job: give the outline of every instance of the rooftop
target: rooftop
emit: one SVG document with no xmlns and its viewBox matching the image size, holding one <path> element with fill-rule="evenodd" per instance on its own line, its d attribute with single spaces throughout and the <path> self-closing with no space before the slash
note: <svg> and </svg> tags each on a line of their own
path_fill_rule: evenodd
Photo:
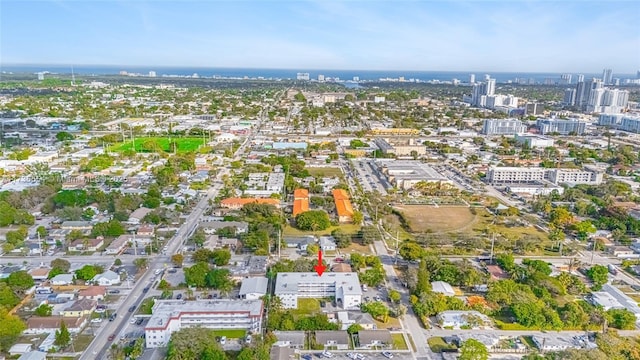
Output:
<svg viewBox="0 0 640 360">
<path fill-rule="evenodd" d="M 153 313 L 147 325 L 146 329 L 153 328 L 165 328 L 171 318 L 178 319 L 180 316 L 191 313 L 246 313 L 250 316 L 262 316 L 263 308 L 262 300 L 243 300 L 235 299 L 233 300 L 221 299 L 219 300 L 198 300 L 194 301 L 174 300 L 156 300 L 153 309 Z"/>
<path fill-rule="evenodd" d="M 357 273 L 325 273 L 321 276 L 314 272 L 305 272 L 299 273 L 291 272 L 289 273 L 278 273 L 277 276 L 274 294 L 298 294 L 300 285 L 314 286 L 323 285 L 332 285 L 338 287 L 342 287 L 345 294 L 356 295 L 361 295 L 362 293 Z"/>
</svg>

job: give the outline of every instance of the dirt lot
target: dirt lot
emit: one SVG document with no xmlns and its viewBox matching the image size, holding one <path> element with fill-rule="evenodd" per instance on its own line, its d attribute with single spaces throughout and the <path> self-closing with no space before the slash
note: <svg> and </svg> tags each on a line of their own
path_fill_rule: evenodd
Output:
<svg viewBox="0 0 640 360">
<path fill-rule="evenodd" d="M 460 206 L 450 207 L 442 206 L 438 207 L 425 205 L 405 205 L 393 207 L 402 213 L 409 226 L 413 232 L 420 233 L 429 231 L 433 233 L 455 231 L 463 231 L 475 222 L 476 216 L 471 213 L 469 208 Z"/>
</svg>

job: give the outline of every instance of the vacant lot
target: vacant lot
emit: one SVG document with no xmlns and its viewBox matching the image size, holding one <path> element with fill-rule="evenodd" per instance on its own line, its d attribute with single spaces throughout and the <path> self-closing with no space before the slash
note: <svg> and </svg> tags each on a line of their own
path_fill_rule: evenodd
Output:
<svg viewBox="0 0 640 360">
<path fill-rule="evenodd" d="M 326 235 L 330 235 L 333 230 L 339 229 L 348 234 L 353 234 L 357 233 L 360 229 L 360 225 L 350 224 L 342 224 L 339 226 L 332 226 L 327 229 L 319 231 L 303 231 L 291 226 L 287 226 L 284 228 L 283 235 L 290 236 L 295 236 L 314 235 L 319 236 Z"/>
<path fill-rule="evenodd" d="M 204 144 L 204 139 L 191 137 L 183 138 L 154 137 L 149 137 L 147 138 L 141 138 L 135 139 L 135 152 L 171 152 L 174 150 L 170 148 L 170 142 L 175 142 L 177 146 L 176 153 L 186 153 L 195 152 L 198 148 Z M 131 141 L 130 141 L 114 145 L 111 150 L 120 152 L 133 149 L 133 145 Z"/>
<path fill-rule="evenodd" d="M 469 208 L 457 206 L 452 207 L 442 206 L 437 207 L 425 205 L 405 205 L 393 207 L 401 213 L 411 230 L 418 233 L 427 232 L 431 232 L 436 233 L 440 232 L 463 231 L 476 220 L 476 216 L 472 214 Z"/>
<path fill-rule="evenodd" d="M 309 173 L 311 176 L 332 177 L 338 177 L 342 176 L 342 173 L 340 169 L 335 167 L 307 167 L 306 169 Z"/>
</svg>

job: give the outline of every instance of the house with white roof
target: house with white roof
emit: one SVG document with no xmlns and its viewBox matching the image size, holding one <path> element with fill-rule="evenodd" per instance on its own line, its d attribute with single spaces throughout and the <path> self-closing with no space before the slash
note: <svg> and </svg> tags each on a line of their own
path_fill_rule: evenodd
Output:
<svg viewBox="0 0 640 360">
<path fill-rule="evenodd" d="M 440 293 L 446 296 L 455 296 L 455 292 L 450 284 L 446 282 L 440 281 L 435 281 L 431 283 L 432 288 L 432 292 L 436 293 Z"/>
<path fill-rule="evenodd" d="M 460 329 L 464 328 L 475 329 L 479 329 L 484 328 L 491 323 L 490 319 L 485 315 L 477 311 L 467 311 L 447 310 L 449 311 L 444 311 L 437 314 L 436 318 L 439 324 L 443 328 Z"/>
<path fill-rule="evenodd" d="M 108 286 L 117 285 L 121 283 L 120 275 L 110 270 L 108 270 L 100 274 L 98 274 L 90 281 L 93 283 L 97 285 L 104 286 Z"/>
<path fill-rule="evenodd" d="M 50 279 L 51 286 L 52 285 L 57 286 L 61 286 L 73 284 L 74 279 L 74 275 L 72 274 L 59 274 Z"/>
<path fill-rule="evenodd" d="M 281 300 L 284 308 L 297 308 L 299 298 L 324 298 L 335 297 L 337 304 L 345 309 L 359 309 L 361 303 L 362 293 L 360 282 L 356 273 L 345 272 L 339 273 L 325 273 L 321 276 L 314 272 L 297 273 L 294 272 L 290 273 L 277 273 L 274 295 L 278 296 Z"/>
<path fill-rule="evenodd" d="M 253 277 L 249 278 L 242 279 L 241 287 L 239 293 L 239 297 L 243 299 L 254 300 L 259 299 L 267 293 L 268 278 L 264 277 Z"/>
</svg>

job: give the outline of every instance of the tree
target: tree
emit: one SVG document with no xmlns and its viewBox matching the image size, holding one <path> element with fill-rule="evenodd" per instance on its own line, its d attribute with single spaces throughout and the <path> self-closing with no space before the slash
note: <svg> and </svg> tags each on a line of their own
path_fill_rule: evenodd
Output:
<svg viewBox="0 0 640 360">
<path fill-rule="evenodd" d="M 133 263 L 136 267 L 138 271 L 143 269 L 147 268 L 148 264 L 148 259 L 144 257 L 140 258 L 136 258 Z"/>
<path fill-rule="evenodd" d="M 353 212 L 352 219 L 353 224 L 359 225 L 360 224 L 361 224 L 364 218 L 362 212 L 356 210 L 356 211 Z"/>
<path fill-rule="evenodd" d="M 383 303 L 379 301 L 374 301 L 376 302 L 363 303 L 361 306 L 362 311 L 368 313 L 373 317 L 378 319 L 386 323 L 389 313 L 389 308 Z"/>
<path fill-rule="evenodd" d="M 331 223 L 328 215 L 325 211 L 319 210 L 312 210 L 299 214 L 296 218 L 296 225 L 299 229 L 303 230 L 314 231 L 319 231 L 324 230 L 330 227 Z"/>
<path fill-rule="evenodd" d="M 25 323 L 18 317 L 14 315 L 10 315 L 4 307 L 0 306 L 0 352 L 6 353 L 12 345 L 18 338 L 26 328 Z"/>
<path fill-rule="evenodd" d="M 212 252 L 211 257 L 215 265 L 219 266 L 223 266 L 228 264 L 231 258 L 231 252 L 227 249 L 217 249 Z"/>
<path fill-rule="evenodd" d="M 184 269 L 185 278 L 185 282 L 190 286 L 202 287 L 206 287 L 207 283 L 206 278 L 209 271 L 209 264 L 205 262 L 199 262 L 194 265 L 190 267 Z"/>
<path fill-rule="evenodd" d="M 36 228 L 36 233 L 41 237 L 39 238 L 44 238 L 46 237 L 48 233 L 45 227 L 43 226 L 38 226 L 37 230 Z"/>
<path fill-rule="evenodd" d="M 573 215 L 565 208 L 561 207 L 552 209 L 549 215 L 549 219 L 552 225 L 559 228 L 563 228 L 573 223 L 574 219 Z"/>
<path fill-rule="evenodd" d="M 182 254 L 178 253 L 171 256 L 171 260 L 174 266 L 180 268 L 182 267 L 184 259 L 184 257 Z"/>
<path fill-rule="evenodd" d="M 583 240 L 583 241 L 587 239 L 589 235 L 595 233 L 597 229 L 596 228 L 589 220 L 585 220 L 575 224 L 572 226 L 573 228 L 576 232 L 578 239 Z"/>
<path fill-rule="evenodd" d="M 596 291 L 600 290 L 604 284 L 608 281 L 608 268 L 603 265 L 595 265 L 587 270 L 587 275 L 593 283 L 592 289 Z"/>
<path fill-rule="evenodd" d="M 307 255 L 312 256 L 316 256 L 318 253 L 320 249 L 319 245 L 314 243 L 312 244 L 308 244 L 307 247 Z"/>
<path fill-rule="evenodd" d="M 359 332 L 359 331 L 363 329 L 363 328 L 360 324 L 356 323 L 354 323 L 347 328 L 347 332 L 352 335 Z"/>
<path fill-rule="evenodd" d="M 460 355 L 458 359 L 463 360 L 487 360 L 489 356 L 488 351 L 485 345 L 478 341 L 474 339 L 467 339 L 462 345 L 460 349 Z"/>
<path fill-rule="evenodd" d="M 55 336 L 54 345 L 58 346 L 62 348 L 66 348 L 70 343 L 71 342 L 71 338 L 70 333 L 64 321 L 62 319 L 61 322 L 60 329 L 56 331 Z"/>
<path fill-rule="evenodd" d="M 71 133 L 63 131 L 56 133 L 56 139 L 61 142 L 73 140 L 74 138 L 74 137 Z"/>
<path fill-rule="evenodd" d="M 193 360 L 204 359 L 204 354 L 206 349 L 219 349 L 219 345 L 216 339 L 215 330 L 199 327 L 194 327 L 192 328 L 184 328 L 179 331 L 173 333 L 169 342 L 167 352 L 167 360 Z M 210 350 L 208 350 L 207 356 L 211 356 Z M 225 357 L 220 358 L 225 360 Z"/>
<path fill-rule="evenodd" d="M 626 309 L 609 309 L 606 314 L 609 319 L 609 325 L 612 327 L 623 330 L 633 330 L 636 328 L 635 324 L 637 319 L 634 314 L 630 311 Z"/>
<path fill-rule="evenodd" d="M 17 305 L 20 301 L 20 299 L 10 287 L 4 282 L 0 282 L 0 308 L 4 307 L 10 309 Z"/>
<path fill-rule="evenodd" d="M 171 285 L 169 282 L 164 279 L 162 279 L 159 283 L 157 287 L 160 290 L 166 290 L 170 289 Z"/>
<path fill-rule="evenodd" d="M 401 298 L 401 293 L 396 290 L 390 290 L 388 295 L 390 300 L 395 303 L 396 303 L 400 302 Z"/>
<path fill-rule="evenodd" d="M 103 270 L 100 266 L 94 265 L 86 265 L 81 268 L 75 271 L 75 278 L 83 280 L 88 281 L 92 279 L 97 275 L 103 272 Z"/>
<path fill-rule="evenodd" d="M 58 269 L 62 271 L 62 273 L 66 273 L 69 271 L 70 267 L 70 262 L 67 260 L 59 258 L 58 258 L 51 261 L 50 265 L 52 269 Z"/>
<path fill-rule="evenodd" d="M 17 271 L 10 274 L 6 280 L 7 284 L 11 287 L 12 290 L 18 293 L 22 293 L 35 285 L 35 283 L 31 275 L 29 275 L 26 271 L 20 270 L 22 271 Z"/>
<path fill-rule="evenodd" d="M 35 315 L 43 317 L 51 316 L 52 314 L 53 307 L 51 305 L 45 304 L 43 304 L 39 306 L 34 310 Z"/>
<path fill-rule="evenodd" d="M 341 248 L 345 248 L 349 246 L 351 243 L 351 237 L 350 235 L 345 233 L 342 229 L 339 228 L 332 231 L 331 235 L 335 238 L 337 247 Z"/>
<path fill-rule="evenodd" d="M 399 250 L 399 255 L 404 259 L 409 261 L 413 261 L 422 258 L 424 255 L 424 249 L 418 244 L 414 242 L 406 241 L 401 246 Z"/>
<path fill-rule="evenodd" d="M 230 276 L 230 271 L 227 269 L 219 269 L 213 269 L 208 272 L 205 277 L 206 285 L 209 287 L 220 290 L 224 290 L 229 291 L 233 288 L 234 284 Z"/>
<path fill-rule="evenodd" d="M 117 257 L 114 261 L 114 265 L 117 266 L 121 266 L 122 264 L 122 260 L 118 258 Z"/>
</svg>

